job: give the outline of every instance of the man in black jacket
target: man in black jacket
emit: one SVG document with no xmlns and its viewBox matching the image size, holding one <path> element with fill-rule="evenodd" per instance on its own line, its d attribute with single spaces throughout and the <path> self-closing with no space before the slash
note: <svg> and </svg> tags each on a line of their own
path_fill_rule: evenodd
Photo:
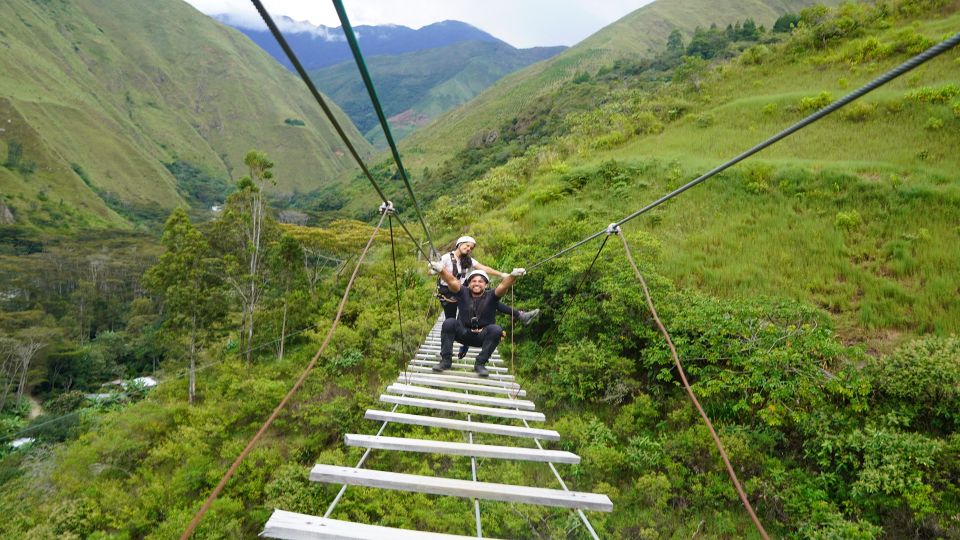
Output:
<svg viewBox="0 0 960 540">
<path fill-rule="evenodd" d="M 432 369 L 439 372 L 451 367 L 454 340 L 466 345 L 482 347 L 476 359 L 474 370 L 481 377 L 487 377 L 489 373 L 485 365 L 500 341 L 503 330 L 496 322 L 497 305 L 518 277 L 525 274 L 525 269 L 517 268 L 507 275 L 495 289 L 489 289 L 489 276 L 482 270 L 474 270 L 467 275 L 463 284 L 439 262 L 434 262 L 430 266 L 448 286 L 459 306 L 457 317 L 446 319 L 442 325 L 441 340 L 440 363 Z"/>
</svg>

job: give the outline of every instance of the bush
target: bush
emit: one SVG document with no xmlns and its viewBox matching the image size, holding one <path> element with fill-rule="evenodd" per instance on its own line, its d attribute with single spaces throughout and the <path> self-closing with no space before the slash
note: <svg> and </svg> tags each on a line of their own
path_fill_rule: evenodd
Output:
<svg viewBox="0 0 960 540">
<path fill-rule="evenodd" d="M 858 211 L 852 210 L 848 212 L 837 212 L 835 219 L 835 225 L 840 228 L 850 231 L 859 227 L 864 222 Z"/>
<path fill-rule="evenodd" d="M 873 116 L 876 110 L 876 106 L 870 103 L 858 101 L 844 108 L 842 114 L 842 118 L 847 121 L 854 122 L 864 122 Z"/>
<path fill-rule="evenodd" d="M 620 357 L 600 348 L 595 342 L 584 342 L 576 344 L 564 346 L 557 350 L 556 362 L 549 375 L 552 394 L 547 400 L 555 403 L 561 400 L 568 400 L 574 402 L 602 402 L 619 381 L 629 377 L 631 364 L 627 359 Z"/>
<path fill-rule="evenodd" d="M 805 97 L 800 99 L 798 106 L 798 110 L 802 113 L 807 114 L 821 109 L 831 104 L 834 100 L 831 92 L 824 91 L 815 96 Z"/>
</svg>

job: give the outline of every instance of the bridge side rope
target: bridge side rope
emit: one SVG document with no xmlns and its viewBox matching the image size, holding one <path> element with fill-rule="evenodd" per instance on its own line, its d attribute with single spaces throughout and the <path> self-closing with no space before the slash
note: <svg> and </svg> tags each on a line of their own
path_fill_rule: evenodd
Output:
<svg viewBox="0 0 960 540">
<path fill-rule="evenodd" d="M 209 496 L 204 503 L 180 538 L 186 540 L 190 537 L 205 514 L 240 465 L 296 392 L 300 389 L 306 378 L 313 369 L 330 341 L 339 323 L 348 297 L 365 257 L 378 233 L 387 214 L 383 212 L 376 227 L 358 259 L 353 272 L 347 284 L 330 329 L 318 350 L 293 386 L 236 459 Z"/>
<path fill-rule="evenodd" d="M 721 441 L 712 423 L 691 388 L 684 371 L 674 344 L 667 330 L 657 314 L 646 282 L 638 268 L 624 234 L 623 235 L 618 226 L 613 234 L 618 234 L 623 244 L 626 255 L 642 287 L 648 308 L 658 328 L 666 341 L 685 390 L 707 427 L 722 459 L 728 474 L 737 492 L 740 499 L 754 524 L 764 540 L 769 540 L 769 536 L 763 527 L 745 493 L 732 466 Z"/>
<path fill-rule="evenodd" d="M 343 30 L 368 93 L 391 151 L 398 170 L 413 203 L 415 210 L 433 253 L 437 253 L 419 205 L 415 196 L 388 123 L 384 113 L 351 24 L 344 8 L 341 0 L 332 0 L 342 25 Z"/>
<path fill-rule="evenodd" d="M 673 198 L 695 186 L 807 126 L 840 109 L 855 100 L 960 44 L 960 31 L 953 36 L 917 55 L 833 103 L 815 112 L 780 132 L 675 190 L 665 195 L 613 224 L 619 226 Z M 571 251 L 607 232 L 606 229 L 593 234 L 574 244 L 532 265 L 527 266 L 528 270 L 532 270 L 559 256 Z"/>
<path fill-rule="evenodd" d="M 390 234 L 392 263 L 395 283 L 396 301 L 400 335 L 400 360 L 404 366 L 404 376 L 408 379 L 407 363 L 403 361 L 406 357 L 406 341 L 404 336 L 399 281 L 397 269 L 396 254 L 393 228 L 392 225 L 393 214 L 394 210 L 391 204 L 385 210 L 388 216 L 388 221 Z"/>
<path fill-rule="evenodd" d="M 305 84 L 346 146 L 377 193 L 385 204 L 392 204 L 378 185 L 366 165 L 338 122 L 333 113 L 305 70 L 294 52 L 287 42 L 260 0 L 251 0 L 263 20 Z M 404 223 L 397 215 L 398 223 L 424 257 L 431 260 Z"/>
</svg>

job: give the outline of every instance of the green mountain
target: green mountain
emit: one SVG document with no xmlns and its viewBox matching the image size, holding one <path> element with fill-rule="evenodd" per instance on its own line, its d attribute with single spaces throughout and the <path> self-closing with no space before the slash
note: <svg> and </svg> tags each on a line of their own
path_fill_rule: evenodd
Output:
<svg viewBox="0 0 960 540">
<path fill-rule="evenodd" d="M 771 26 L 779 15 L 817 3 L 813 0 L 679 0 L 654 2 L 629 14 L 548 61 L 536 64 L 503 78 L 467 104 L 440 117 L 428 128 L 421 129 L 404 140 L 403 147 L 407 152 L 410 168 L 430 166 L 456 152 L 460 146 L 477 137 L 481 138 L 505 122 L 519 115 L 523 109 L 539 97 L 567 85 L 580 74 L 591 74 L 619 59 L 634 59 L 645 56 L 662 47 L 671 31 L 677 28 L 688 40 L 697 27 L 722 26 L 751 18 L 759 25 Z M 839 2 L 818 2 L 828 4 Z"/>
<path fill-rule="evenodd" d="M 0 167 L 0 188 L 6 221 L 48 228 L 87 227 L 123 227 L 138 220 L 162 220 L 172 207 L 189 202 L 202 207 L 220 199 L 233 181 L 245 174 L 242 158 L 249 149 L 263 150 L 276 162 L 277 191 L 310 190 L 354 163 L 301 82 L 241 35 L 178 1 L 83 2 L 12 0 L 4 4 L 4 19 L 0 27 L 0 157 L 7 166 Z M 370 148 L 344 116 L 342 122 L 363 153 Z"/>
<path fill-rule="evenodd" d="M 365 60 L 377 90 L 379 99 L 389 120 L 395 138 L 399 139 L 443 113 L 470 100 L 484 89 L 507 74 L 560 53 L 565 47 L 541 47 L 526 49 L 517 49 L 501 42 L 468 41 L 394 56 L 371 56 Z M 367 138 L 379 146 L 386 147 L 386 142 L 356 65 L 351 61 L 312 72 L 312 77 L 320 89 L 330 96 L 350 117 Z"/>
<path fill-rule="evenodd" d="M 611 513 L 586 512 L 599 538 L 759 538 L 698 415 L 681 386 L 671 351 L 647 308 L 647 289 L 705 412 L 709 415 L 758 518 L 772 538 L 960 538 L 960 436 L 960 305 L 958 297 L 960 222 L 960 49 L 952 51 L 624 227 L 621 236 L 600 239 L 548 262 L 545 258 L 597 231 L 907 59 L 960 28 L 958 2 L 895 0 L 804 10 L 794 31 L 779 33 L 705 30 L 681 47 L 602 66 L 538 96 L 487 136 L 459 145 L 416 184 L 439 248 L 465 232 L 479 238 L 478 258 L 495 268 L 528 267 L 508 300 L 521 308 L 541 307 L 541 318 L 500 343 L 502 358 L 562 438 L 549 447 L 575 452 L 583 461 L 556 469 L 571 490 L 606 493 L 615 504 Z M 317 515 L 337 498 L 333 519 L 463 535 L 477 531 L 472 500 L 350 487 L 339 500 L 339 486 L 309 481 L 314 463 L 354 466 L 364 453 L 343 443 L 345 433 L 373 433 L 379 424 L 363 418 L 435 322 L 434 280 L 390 221 L 361 266 L 346 304 L 340 267 L 315 280 L 303 275 L 296 243 L 282 242 L 296 254 L 265 283 L 271 300 L 252 313 L 260 326 L 251 360 L 237 343 L 238 302 L 222 327 L 209 328 L 197 374 L 197 400 L 187 404 L 186 350 L 196 343 L 174 325 L 188 311 L 160 310 L 134 286 L 117 286 L 114 258 L 145 264 L 128 235 L 116 234 L 112 259 L 104 256 L 102 235 L 29 259 L 46 270 L 40 300 L 55 299 L 72 279 L 80 286 L 57 302 L 63 310 L 104 309 L 101 293 L 133 297 L 128 315 L 90 342 L 50 353 L 28 377 L 48 413 L 25 425 L 27 403 L 0 417 L 0 441 L 30 435 L 33 445 L 0 450 L 0 536 L 14 538 L 168 538 L 178 536 L 312 357 L 317 367 L 229 481 L 196 530 L 196 538 L 255 537 L 275 508 Z M 555 478 L 542 463 L 374 450 L 364 468 L 557 488 Z M 589 538 L 570 509 L 483 501 L 480 513 L 485 536 L 505 538 Z M 156 389 L 129 388 L 119 403 L 90 405 L 82 395 L 97 385 L 96 374 L 159 362 Z M 287 228 L 305 243 L 341 259 L 360 251 L 373 227 L 357 223 L 325 229 Z M 43 325 L 43 304 L 6 290 L 3 299 L 21 303 L 21 312 L 3 314 L 0 325 L 26 344 L 31 316 Z M 192 253 L 210 256 L 234 229 L 193 230 L 178 221 Z M 390 423 L 384 435 L 462 441 L 461 433 Z M 190 265 L 170 236 L 166 265 Z M 63 264 L 63 252 L 72 248 L 98 264 Z M 628 244 L 647 283 L 641 288 L 622 245 Z M 498 436 L 477 435 L 476 444 L 502 444 Z M 274 347 L 290 337 L 282 359 Z M 386 166 L 374 172 L 389 181 Z"/>
</svg>

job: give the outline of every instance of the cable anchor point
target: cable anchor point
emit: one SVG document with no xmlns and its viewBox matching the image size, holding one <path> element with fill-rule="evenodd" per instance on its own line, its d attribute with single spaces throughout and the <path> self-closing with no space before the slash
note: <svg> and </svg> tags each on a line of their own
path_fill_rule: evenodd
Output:
<svg viewBox="0 0 960 540">
<path fill-rule="evenodd" d="M 395 214 L 395 208 L 392 201 L 386 201 L 380 205 L 379 209 L 379 213 L 382 214 L 386 213 L 391 214 Z"/>
<path fill-rule="evenodd" d="M 621 230 L 620 226 L 615 223 L 611 223 L 606 229 L 606 235 L 620 234 Z"/>
</svg>

